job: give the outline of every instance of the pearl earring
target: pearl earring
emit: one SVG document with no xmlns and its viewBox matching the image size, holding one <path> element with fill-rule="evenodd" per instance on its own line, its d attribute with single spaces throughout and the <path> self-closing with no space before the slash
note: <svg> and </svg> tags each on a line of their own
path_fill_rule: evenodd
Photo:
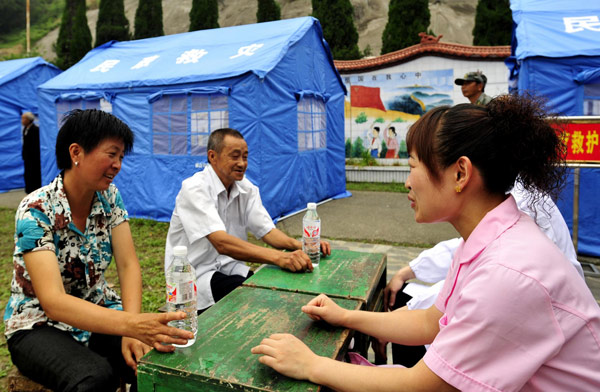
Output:
<svg viewBox="0 0 600 392">
<path fill-rule="evenodd" d="M 75 162 L 75 166 L 77 167 L 78 166 L 78 162 Z"/>
</svg>

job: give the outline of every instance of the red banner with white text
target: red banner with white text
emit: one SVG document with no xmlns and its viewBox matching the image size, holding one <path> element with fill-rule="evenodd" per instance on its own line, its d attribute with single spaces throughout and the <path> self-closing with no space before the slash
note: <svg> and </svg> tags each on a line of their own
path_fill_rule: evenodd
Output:
<svg viewBox="0 0 600 392">
<path fill-rule="evenodd" d="M 577 120 L 566 120 L 568 121 L 560 126 L 564 132 L 563 140 L 567 148 L 567 162 L 600 162 L 600 147 L 599 143 L 600 125 L 600 118 L 593 121 Z"/>
</svg>

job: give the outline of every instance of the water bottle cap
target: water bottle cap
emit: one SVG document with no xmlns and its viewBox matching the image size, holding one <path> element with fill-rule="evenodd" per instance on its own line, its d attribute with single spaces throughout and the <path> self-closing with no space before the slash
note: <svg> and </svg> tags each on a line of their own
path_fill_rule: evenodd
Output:
<svg viewBox="0 0 600 392">
<path fill-rule="evenodd" d="M 316 207 L 316 203 L 312 202 L 308 202 L 310 203 L 307 203 L 307 209 L 311 209 L 315 210 L 317 206 Z"/>
<path fill-rule="evenodd" d="M 176 256 L 186 256 L 187 254 L 187 247 L 185 246 L 175 246 L 173 249 L 173 255 Z"/>
</svg>

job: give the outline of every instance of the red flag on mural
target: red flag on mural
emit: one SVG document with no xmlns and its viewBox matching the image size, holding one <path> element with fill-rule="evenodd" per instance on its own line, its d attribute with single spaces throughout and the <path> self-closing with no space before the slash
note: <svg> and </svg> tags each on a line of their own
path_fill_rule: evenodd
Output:
<svg viewBox="0 0 600 392">
<path fill-rule="evenodd" d="M 373 108 L 381 110 L 386 112 L 386 110 L 381 100 L 380 93 L 380 88 L 376 87 L 370 87 L 353 85 L 351 88 L 351 106 L 356 107 Z"/>
</svg>

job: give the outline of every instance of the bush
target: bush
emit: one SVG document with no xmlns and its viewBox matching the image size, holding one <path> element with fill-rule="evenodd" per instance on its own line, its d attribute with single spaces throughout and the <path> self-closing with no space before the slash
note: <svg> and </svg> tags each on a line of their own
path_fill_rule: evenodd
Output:
<svg viewBox="0 0 600 392">
<path fill-rule="evenodd" d="M 473 31 L 473 41 L 474 45 L 489 46 L 506 45 L 510 45 L 512 32 L 512 17 L 509 0 L 479 0 L 476 10 L 475 23 Z"/>
<path fill-rule="evenodd" d="M 219 28 L 218 17 L 218 0 L 193 0 L 192 4 L 192 8 L 190 12 L 190 27 L 189 31 L 193 31 L 216 28 Z"/>
<path fill-rule="evenodd" d="M 263 22 L 274 21 L 281 19 L 280 7 L 275 0 L 258 0 L 258 7 L 256 17 L 258 23 Z"/>
<path fill-rule="evenodd" d="M 91 34 L 87 22 L 85 0 L 66 0 L 65 7 L 63 13 L 62 20 L 56 45 L 57 59 L 57 66 L 62 69 L 65 70 L 76 63 L 88 53 L 91 49 Z"/>
<path fill-rule="evenodd" d="M 414 45 L 420 42 L 420 38 L 417 33 L 426 32 L 430 22 L 429 2 L 426 0 L 389 0 L 388 20 L 383 33 L 381 54 L 387 53 L 402 49 L 406 47 Z"/>
<path fill-rule="evenodd" d="M 313 16 L 320 21 L 323 31 L 323 35 L 331 50 L 334 59 L 339 60 L 346 60 L 359 59 L 361 55 L 358 46 L 358 34 L 352 18 L 353 14 L 353 8 L 350 0 L 312 0 Z"/>
<path fill-rule="evenodd" d="M 95 47 L 97 47 L 112 40 L 123 41 L 127 41 L 130 39 L 129 28 L 129 22 L 125 15 L 123 0 L 101 0 L 99 10 L 98 19 L 96 27 L 96 38 Z"/>
<path fill-rule="evenodd" d="M 135 17 L 134 38 L 139 39 L 161 36 L 164 36 L 163 23 L 163 17 L 161 0 L 144 0 L 139 2 Z"/>
</svg>

